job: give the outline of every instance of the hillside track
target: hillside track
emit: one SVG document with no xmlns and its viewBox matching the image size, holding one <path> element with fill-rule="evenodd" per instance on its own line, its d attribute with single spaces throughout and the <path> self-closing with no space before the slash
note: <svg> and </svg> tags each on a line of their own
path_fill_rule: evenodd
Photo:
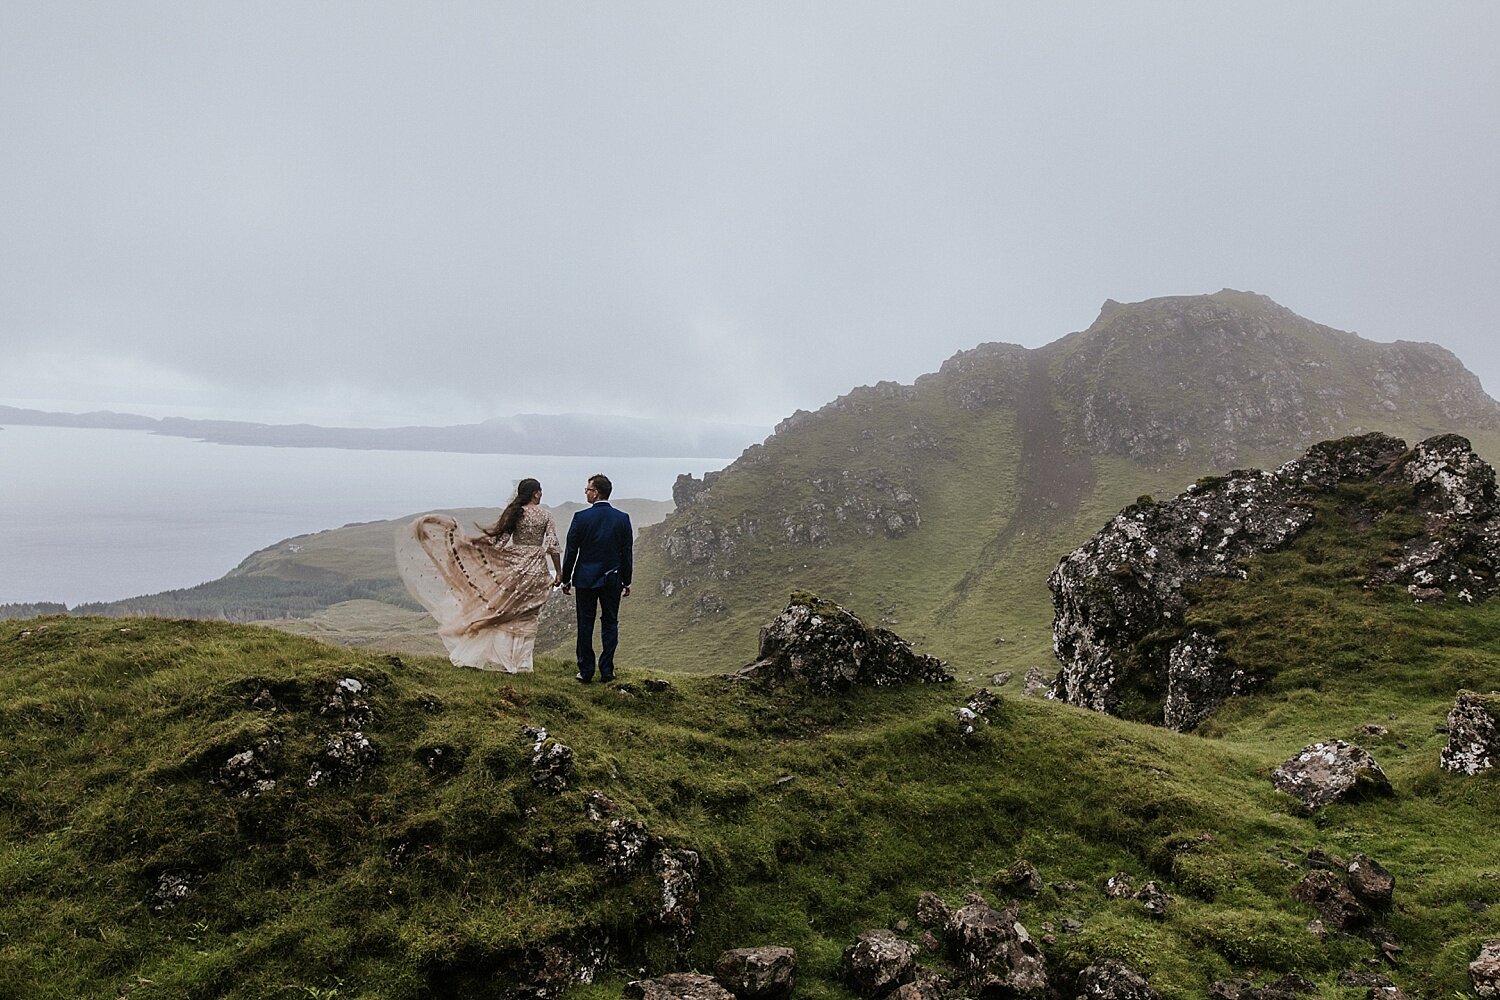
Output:
<svg viewBox="0 0 1500 1000">
<path fill-rule="evenodd" d="M 991 571 L 1003 553 L 1020 537 L 1038 535 L 1072 519 L 1095 486 L 1095 469 L 1087 454 L 1070 448 L 1061 417 L 1055 405 L 1050 367 L 1052 352 L 1045 349 L 1030 351 L 1028 377 L 1015 401 L 1017 425 L 1021 442 L 1015 501 L 1012 513 L 1000 530 L 982 546 L 969 569 L 953 586 L 954 596 L 949 609 L 961 602 L 970 590 Z"/>
</svg>

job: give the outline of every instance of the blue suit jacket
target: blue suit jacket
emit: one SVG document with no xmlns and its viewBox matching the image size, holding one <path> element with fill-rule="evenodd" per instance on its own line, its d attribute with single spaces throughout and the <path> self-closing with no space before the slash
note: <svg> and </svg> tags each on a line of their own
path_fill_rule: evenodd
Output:
<svg viewBox="0 0 1500 1000">
<path fill-rule="evenodd" d="M 610 586 L 631 586 L 633 563 L 632 527 L 628 514 L 609 505 L 607 501 L 598 501 L 589 508 L 575 513 L 568 531 L 561 575 L 563 582 L 579 588 L 592 589 Z"/>
</svg>

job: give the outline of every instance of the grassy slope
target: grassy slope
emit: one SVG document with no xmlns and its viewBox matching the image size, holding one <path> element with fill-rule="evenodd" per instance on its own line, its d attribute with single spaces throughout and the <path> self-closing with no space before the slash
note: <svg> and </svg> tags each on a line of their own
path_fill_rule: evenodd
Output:
<svg viewBox="0 0 1500 1000">
<path fill-rule="evenodd" d="M 1051 603 L 1045 580 L 1056 563 L 1138 495 L 1172 496 L 1201 476 L 1227 472 L 1210 454 L 1218 435 L 1206 415 L 1220 412 L 1231 389 L 1256 403 L 1260 378 L 1304 379 L 1305 424 L 1314 437 L 1264 445 L 1252 419 L 1235 465 L 1270 468 L 1297 456 L 1316 440 L 1379 427 L 1413 443 L 1439 432 L 1468 433 L 1481 457 L 1500 461 L 1500 432 L 1453 427 L 1432 402 L 1442 385 L 1408 385 L 1397 413 L 1386 409 L 1374 373 L 1390 361 L 1388 347 L 1310 322 L 1254 294 L 1228 290 L 1209 296 L 1154 300 L 1106 311 L 1093 326 L 1042 349 L 1048 367 L 1046 392 L 1027 396 L 1024 380 L 1015 400 L 968 411 L 955 404 L 957 377 L 946 372 L 919 380 L 912 399 L 891 398 L 857 409 L 830 407 L 770 439 L 758 461 L 735 463 L 712 488 L 714 521 L 730 525 L 743 513 L 794 508 L 810 495 L 807 480 L 868 468 L 907 470 L 922 511 L 922 526 L 901 539 L 844 537 L 825 547 L 771 550 L 763 544 L 720 566 L 735 574 L 660 593 L 660 581 L 681 574 L 654 545 L 661 528 L 638 546 L 638 586 L 626 612 L 626 646 L 636 637 L 636 654 L 654 667 L 690 671 L 712 668 L 721 659 L 752 660 L 755 629 L 783 606 L 787 593 L 801 589 L 822 593 L 874 621 L 888 616 L 921 649 L 948 659 L 961 678 L 980 678 L 993 671 L 1055 666 L 1050 651 Z M 1182 457 L 1144 461 L 1079 449 L 1080 399 L 1106 389 L 1133 401 L 1137 417 L 1181 421 L 1194 446 Z M 1049 492 L 1049 469 L 1069 460 L 1091 467 L 1085 491 L 1077 500 Z M 919 422 L 941 441 L 937 450 L 904 447 L 903 431 Z M 694 605 L 707 592 L 725 601 L 727 614 L 703 614 Z M 1184 309 L 1214 312 L 1189 335 L 1183 334 Z M 1002 356 L 987 373 L 1002 381 L 1015 359 Z M 992 545 L 1013 519 L 1020 526 Z"/>
<path fill-rule="evenodd" d="M 722 948 L 784 942 L 800 950 L 803 997 L 841 997 L 837 956 L 857 931 L 908 917 L 918 891 L 994 893 L 993 876 L 1021 856 L 1040 866 L 1049 887 L 1021 911 L 1030 929 L 1080 916 L 1085 928 L 1046 949 L 1063 973 L 1107 953 L 1136 964 L 1168 998 L 1201 997 L 1212 978 L 1297 970 L 1320 983 L 1324 997 L 1363 996 L 1333 980 L 1372 952 L 1369 943 L 1335 936 L 1321 945 L 1303 928 L 1312 913 L 1288 897 L 1305 850 L 1368 851 L 1397 874 L 1397 906 L 1387 923 L 1406 950 L 1394 977 L 1422 997 L 1454 994 L 1493 917 L 1474 908 L 1500 903 L 1490 832 L 1500 799 L 1497 776 L 1455 777 L 1437 769 L 1438 723 L 1459 687 L 1500 688 L 1500 606 L 1413 608 L 1400 594 L 1346 587 L 1357 550 L 1379 551 L 1383 536 L 1323 517 L 1293 551 L 1258 563 L 1245 590 L 1205 594 L 1194 621 L 1219 632 L 1235 657 L 1271 657 L 1281 667 L 1271 688 L 1219 712 L 1206 735 L 1179 735 L 1046 702 L 1010 698 L 979 737 L 961 741 L 948 715 L 968 689 L 947 686 L 819 699 L 768 696 L 710 678 L 679 678 L 672 692 L 633 695 L 570 683 L 568 666 L 543 659 L 538 675 L 511 677 L 456 670 L 436 658 L 396 664 L 263 630 L 189 622 L 51 619 L 17 625 L 0 638 L 0 994 L 21 997 L 107 995 L 135 983 L 141 996 L 485 996 L 490 978 L 530 944 L 611 936 L 631 969 L 707 968 Z M 591 856 L 582 795 L 599 787 L 661 839 L 704 854 L 704 910 L 698 941 L 683 956 L 650 935 L 631 942 L 631 915 L 649 902 L 641 877 L 607 878 Z M 1392 731 L 1368 744 L 1394 780 L 1398 796 L 1297 817 L 1266 780 L 1272 767 L 1312 739 L 1353 735 L 1367 721 Z M 371 682 L 377 764 L 348 788 L 308 788 L 301 779 L 330 725 L 313 709 L 322 692 L 343 675 Z M 273 730 L 282 736 L 283 782 L 260 799 L 239 799 L 208 783 L 219 762 Z M 522 723 L 541 723 L 578 753 L 574 789 L 553 799 L 525 781 Z M 1177 901 L 1167 921 L 1151 922 L 1132 901 L 1106 901 L 1098 885 L 1119 870 L 1162 879 Z M 157 874 L 180 869 L 199 876 L 189 900 L 158 916 L 145 903 Z M 442 780 L 417 763 L 418 750 L 445 745 L 464 765 Z M 262 685 L 274 690 L 286 711 L 268 716 L 248 703 Z M 622 980 L 611 976 L 578 995 L 614 997 Z"/>
</svg>

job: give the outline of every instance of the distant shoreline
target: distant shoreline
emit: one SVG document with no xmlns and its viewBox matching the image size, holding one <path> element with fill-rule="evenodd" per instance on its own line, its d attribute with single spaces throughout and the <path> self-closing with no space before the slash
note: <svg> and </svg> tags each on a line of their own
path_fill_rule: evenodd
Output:
<svg viewBox="0 0 1500 1000">
<path fill-rule="evenodd" d="M 326 427 L 308 424 L 279 425 L 239 421 L 170 417 L 160 418 L 110 411 L 96 411 L 82 414 L 55 412 L 0 405 L 0 430 L 4 424 L 95 429 L 134 430 L 219 444 L 273 447 L 567 456 L 576 457 L 605 455 L 623 458 L 664 458 L 735 455 L 768 434 L 768 428 L 711 422 L 689 425 L 659 420 L 578 414 L 543 415 L 529 414 L 490 419 L 478 424 L 376 428 Z"/>
</svg>

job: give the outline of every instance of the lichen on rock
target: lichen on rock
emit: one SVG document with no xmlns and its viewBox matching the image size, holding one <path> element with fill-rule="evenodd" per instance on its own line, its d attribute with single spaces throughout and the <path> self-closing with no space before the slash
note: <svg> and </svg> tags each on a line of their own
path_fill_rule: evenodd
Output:
<svg viewBox="0 0 1500 1000">
<path fill-rule="evenodd" d="M 1063 558 L 1049 579 L 1054 608 L 1054 650 L 1062 664 L 1052 695 L 1081 707 L 1118 714 L 1127 697 L 1137 700 L 1136 713 L 1180 731 L 1198 727 L 1219 704 L 1260 684 L 1265 679 L 1247 665 L 1234 663 L 1213 634 L 1185 627 L 1192 586 L 1211 578 L 1244 579 L 1248 560 L 1286 547 L 1314 522 L 1316 502 L 1346 483 L 1406 483 L 1424 528 L 1407 542 L 1394 566 L 1370 566 L 1370 583 L 1402 585 L 1417 600 L 1478 600 L 1500 591 L 1500 507 L 1493 470 L 1474 454 L 1467 439 L 1449 434 L 1427 439 L 1413 449 L 1387 434 L 1372 433 L 1320 443 L 1272 472 L 1244 470 L 1201 481 L 1179 496 L 1158 503 L 1146 497 L 1123 510 L 1082 546 Z"/>
<path fill-rule="evenodd" d="M 1335 739 L 1310 745 L 1280 765 L 1272 775 L 1272 782 L 1276 788 L 1296 798 L 1309 810 L 1316 810 L 1334 802 L 1354 799 L 1373 794 L 1390 794 L 1392 790 L 1389 780 L 1374 758 L 1366 751 L 1345 741 Z"/>
<path fill-rule="evenodd" d="M 1461 691 L 1447 717 L 1448 739 L 1441 753 L 1441 768 L 1452 772 L 1473 775 L 1493 767 L 1500 758 L 1500 694 L 1481 695 L 1473 692 Z"/>
<path fill-rule="evenodd" d="M 799 684 L 819 693 L 835 693 L 856 686 L 889 686 L 910 683 L 936 683 L 952 681 L 952 676 L 937 657 L 915 653 L 910 644 L 888 629 L 867 626 L 861 619 L 838 605 L 806 593 L 794 593 L 782 614 L 761 629 L 758 659 L 732 675 L 740 679 Z"/>
</svg>

